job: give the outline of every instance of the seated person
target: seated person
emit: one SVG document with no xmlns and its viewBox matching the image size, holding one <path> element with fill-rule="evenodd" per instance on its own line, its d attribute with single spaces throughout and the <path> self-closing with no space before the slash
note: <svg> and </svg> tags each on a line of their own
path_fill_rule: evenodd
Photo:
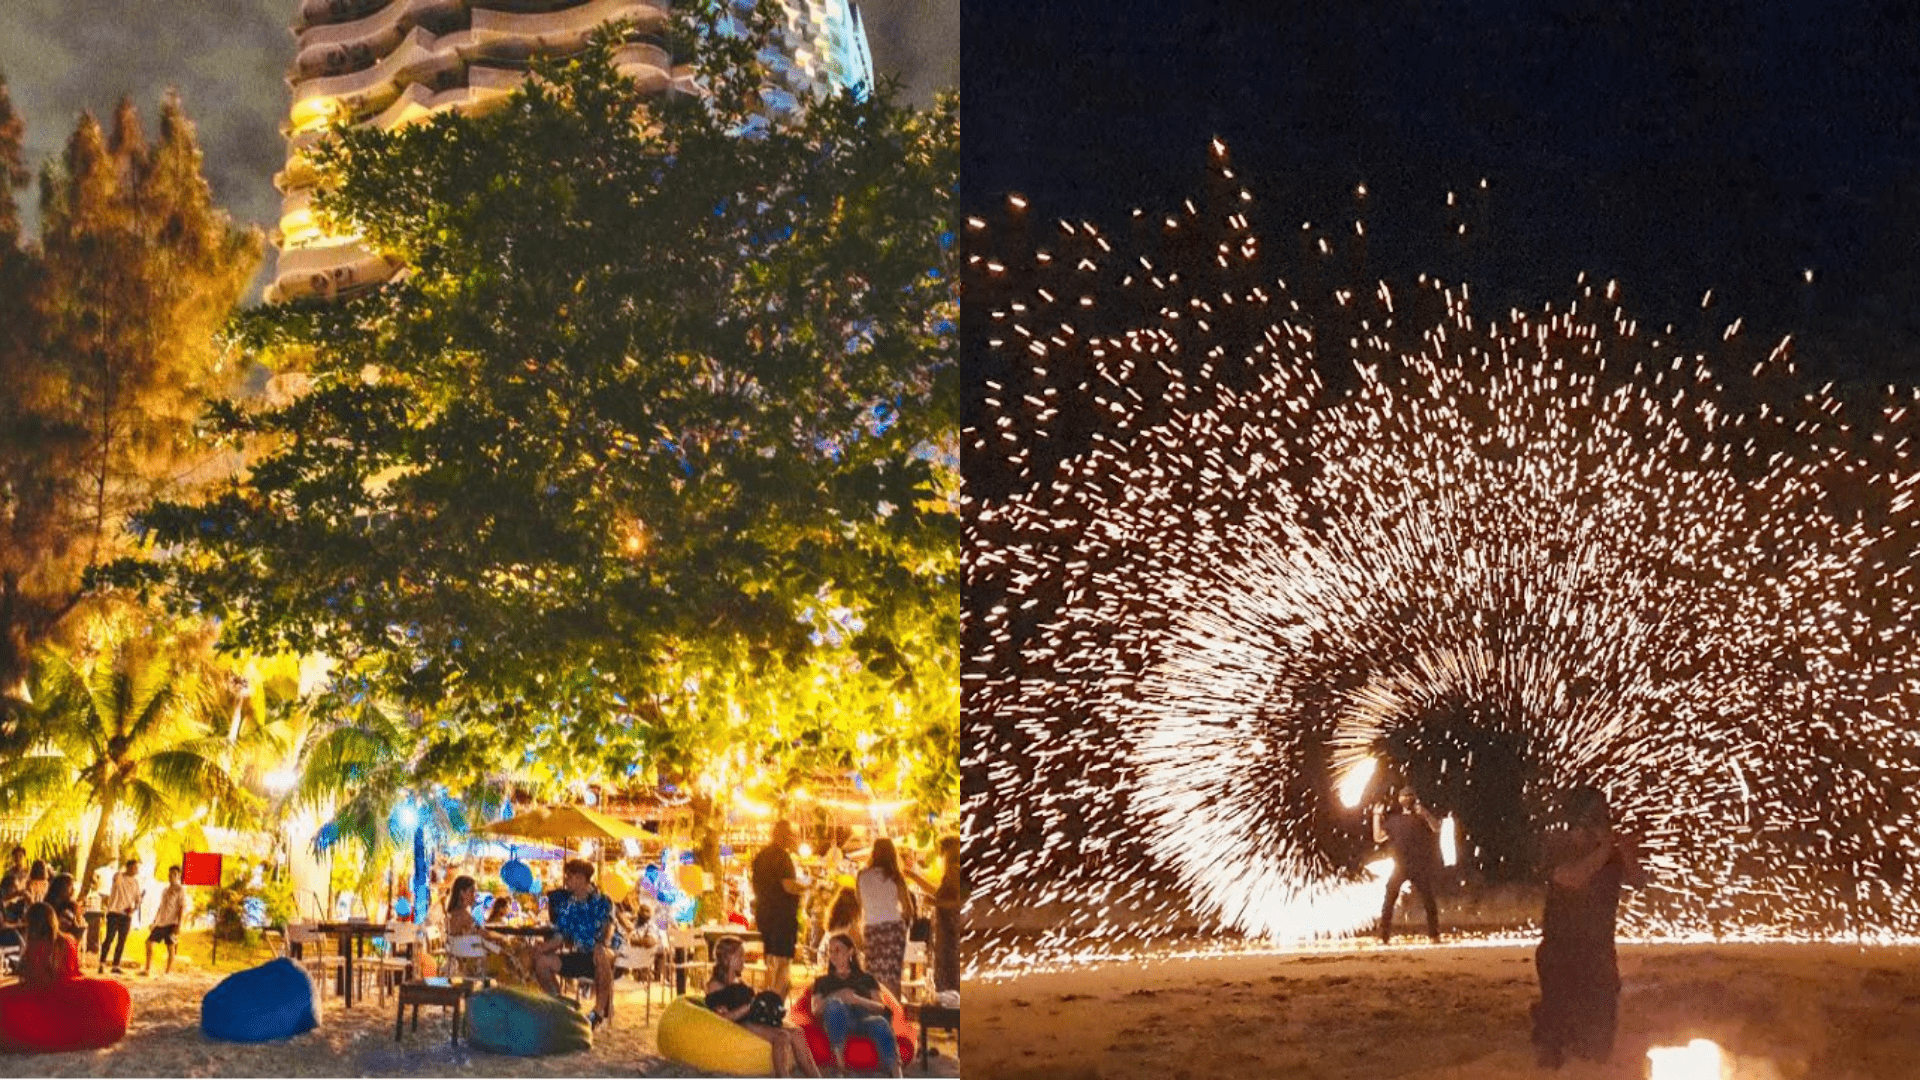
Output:
<svg viewBox="0 0 1920 1080">
<path fill-rule="evenodd" d="M 543 989 L 557 996 L 560 978 L 593 979 L 595 988 L 595 1006 L 587 1018 L 595 1026 L 611 1016 L 615 952 L 624 944 L 613 919 L 613 902 L 592 884 L 594 867 L 583 859 L 570 859 L 563 866 L 563 879 L 566 884 L 566 899 L 558 904 L 554 923 L 560 933 L 541 940 L 534 950 L 534 975 Z"/>
<path fill-rule="evenodd" d="M 880 985 L 873 975 L 861 970 L 854 942 L 850 934 L 840 933 L 832 936 L 828 943 L 828 971 L 820 976 L 809 989 L 811 1010 L 825 1030 L 836 1066 L 844 1076 L 846 1069 L 845 1052 L 848 1038 L 856 1034 L 867 1038 L 875 1045 L 880 1060 L 895 1078 L 903 1076 L 898 1044 L 895 1040 L 890 1009 L 884 1001 Z"/>
<path fill-rule="evenodd" d="M 510 893 L 502 892 L 493 896 L 486 920 L 488 924 L 496 924 L 508 922 L 512 915 L 516 905 Z"/>
<path fill-rule="evenodd" d="M 43 902 L 31 905 L 26 914 L 25 944 L 18 972 L 21 985 L 45 985 L 81 977 L 79 950 L 74 939 L 59 929 L 55 912 L 50 905 Z"/>
<path fill-rule="evenodd" d="M 489 955 L 486 962 L 487 974 L 496 980 L 524 982 L 532 979 L 525 942 L 490 931 L 474 917 L 472 910 L 476 902 L 477 886 L 472 876 L 463 875 L 456 877 L 451 887 L 445 911 L 445 931 L 448 937 L 477 937 L 483 941 Z M 505 912 L 507 905 L 503 896 L 495 901 L 490 915 Z"/>
<path fill-rule="evenodd" d="M 705 998 L 708 1008 L 723 1018 L 734 1021 L 771 1044 L 774 1077 L 788 1077 L 791 1061 L 797 1057 L 806 1076 L 821 1077 L 802 1029 L 784 1024 L 784 1003 L 779 994 L 769 990 L 757 995 L 744 980 L 745 948 L 740 938 L 728 934 L 714 944 L 712 977 L 706 987 Z"/>
<path fill-rule="evenodd" d="M 54 912 L 58 928 L 65 933 L 81 938 L 85 932 L 85 919 L 79 903 L 75 897 L 75 881 L 73 875 L 62 872 L 52 878 L 46 890 L 44 901 Z"/>
</svg>

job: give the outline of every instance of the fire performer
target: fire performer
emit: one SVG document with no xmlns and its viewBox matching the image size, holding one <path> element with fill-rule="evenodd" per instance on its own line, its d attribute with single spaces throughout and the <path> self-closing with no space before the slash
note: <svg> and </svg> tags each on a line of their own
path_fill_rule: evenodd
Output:
<svg viewBox="0 0 1920 1080">
<path fill-rule="evenodd" d="M 1398 792 L 1399 811 L 1389 815 L 1385 806 L 1374 807 L 1372 822 L 1375 842 L 1389 844 L 1394 862 L 1394 870 L 1388 882 L 1379 927 L 1382 943 L 1390 943 L 1394 913 L 1403 885 L 1411 883 L 1423 902 L 1430 941 L 1439 942 L 1436 894 L 1436 884 L 1441 873 L 1442 859 L 1439 843 L 1440 822 L 1418 799 L 1415 789 L 1409 784 Z"/>
</svg>

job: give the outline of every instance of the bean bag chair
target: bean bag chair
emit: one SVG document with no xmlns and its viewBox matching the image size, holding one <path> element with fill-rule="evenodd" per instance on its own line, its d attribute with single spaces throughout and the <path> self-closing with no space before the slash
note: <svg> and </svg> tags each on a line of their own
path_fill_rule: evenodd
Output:
<svg viewBox="0 0 1920 1080">
<path fill-rule="evenodd" d="M 59 1052 L 102 1048 L 114 1044 L 125 1036 L 132 1004 L 126 987 L 112 979 L 75 978 L 32 986 L 17 983 L 0 988 L 0 1049 L 28 1052 Z"/>
<path fill-rule="evenodd" d="M 802 1027 L 816 1062 L 824 1067 L 833 1061 L 831 1049 L 823 1024 L 811 1013 L 812 993 L 803 990 L 794 997 L 788 1013 L 788 1022 Z M 913 1029 L 907 1018 L 904 1006 L 886 987 L 881 986 L 882 999 L 891 1010 L 893 1030 L 903 1066 L 914 1058 L 915 1048 Z M 846 1064 L 853 1069 L 869 1070 L 880 1068 L 879 1051 L 868 1038 L 856 1035 L 849 1037 L 846 1048 Z"/>
<path fill-rule="evenodd" d="M 663 1010 L 657 1034 L 657 1048 L 662 1055 L 706 1072 L 739 1076 L 773 1076 L 771 1046 L 767 1041 L 707 1008 L 702 995 L 687 995 L 676 999 Z"/>
<path fill-rule="evenodd" d="M 231 974 L 210 990 L 201 1001 L 201 1028 L 206 1037 L 225 1041 L 251 1043 L 285 1039 L 313 1029 L 320 1023 L 320 997 L 308 972 L 289 958 L 279 958 L 260 966 Z"/>
<path fill-rule="evenodd" d="M 487 1051 L 525 1057 L 570 1053 L 591 1049 L 592 1037 L 590 1022 L 574 1003 L 542 993 L 515 987 L 496 986 L 471 995 L 467 1011 L 468 1037 L 471 1046 Z"/>
</svg>

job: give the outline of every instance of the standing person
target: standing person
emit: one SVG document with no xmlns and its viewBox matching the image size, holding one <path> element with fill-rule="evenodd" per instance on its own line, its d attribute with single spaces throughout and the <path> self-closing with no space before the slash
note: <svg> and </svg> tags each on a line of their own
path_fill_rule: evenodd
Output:
<svg viewBox="0 0 1920 1080">
<path fill-rule="evenodd" d="M 1411 883 L 1423 902 L 1430 941 L 1439 943 L 1439 936 L 1435 887 L 1441 872 L 1442 860 L 1439 845 L 1440 822 L 1418 799 L 1414 788 L 1409 784 L 1398 791 L 1399 810 L 1389 816 L 1384 807 L 1374 807 L 1372 824 L 1375 843 L 1389 843 L 1394 863 L 1394 870 L 1388 882 L 1379 927 L 1382 943 L 1390 943 L 1394 913 L 1403 885 Z"/>
<path fill-rule="evenodd" d="M 881 838 L 874 841 L 868 866 L 856 879 L 864 921 L 863 934 L 869 971 L 898 998 L 902 992 L 903 967 L 908 924 L 914 916 L 913 901 L 900 868 L 892 839 Z"/>
<path fill-rule="evenodd" d="M 1634 838 L 1613 830 L 1605 796 L 1595 788 L 1581 787 L 1569 794 L 1567 831 L 1547 838 L 1545 845 L 1549 870 L 1541 942 L 1535 956 L 1541 996 L 1532 1011 L 1532 1037 L 1540 1065 L 1558 1069 L 1569 1053 L 1601 1063 L 1610 1058 L 1616 1030 L 1620 984 L 1614 934 L 1621 885 L 1640 887 L 1645 881 Z"/>
<path fill-rule="evenodd" d="M 562 870 L 567 895 L 553 922 L 560 932 L 542 941 L 536 948 L 534 973 L 544 991 L 559 996 L 559 978 L 592 979 L 595 987 L 595 1007 L 587 1017 L 593 1027 L 611 1018 L 614 969 L 612 960 L 624 941 L 615 924 L 612 901 L 592 884 L 594 866 L 583 859 L 567 859 Z"/>
<path fill-rule="evenodd" d="M 941 839 L 942 877 L 930 900 L 934 909 L 933 926 L 933 984 L 936 992 L 960 990 L 960 944 L 963 907 L 970 893 L 970 887 L 962 860 L 961 841 L 958 835 L 948 835 Z"/>
<path fill-rule="evenodd" d="M 792 858 L 792 852 L 797 849 L 797 839 L 792 824 L 784 819 L 774 823 L 770 843 L 753 858 L 751 874 L 755 925 L 761 934 L 769 987 L 784 998 L 790 990 L 790 966 L 795 955 L 799 933 L 800 900 L 805 890 L 799 880 Z"/>
<path fill-rule="evenodd" d="M 845 1058 L 847 1038 L 856 1034 L 868 1038 L 875 1046 L 881 1062 L 895 1078 L 903 1075 L 898 1045 L 893 1033 L 890 1009 L 883 999 L 880 986 L 874 975 L 862 970 L 853 940 L 847 934 L 835 934 L 828 942 L 828 970 L 817 979 L 809 990 L 811 1011 L 825 1029 L 838 1075 L 846 1075 L 847 1069 Z"/>
<path fill-rule="evenodd" d="M 45 860 L 34 860 L 31 866 L 25 891 L 31 904 L 43 902 L 49 889 L 51 875 Z"/>
<path fill-rule="evenodd" d="M 167 951 L 165 974 L 170 974 L 175 958 L 178 931 L 186 913 L 186 898 L 182 880 L 182 868 L 176 865 L 168 868 L 168 885 L 162 892 L 151 925 L 145 948 L 145 965 L 141 975 L 150 976 L 154 944 L 163 944 Z"/>
<path fill-rule="evenodd" d="M 109 950 L 113 952 L 113 969 L 116 974 L 122 972 L 122 957 L 134 915 L 142 905 L 145 893 L 137 877 L 139 859 L 128 859 L 112 881 L 105 917 L 106 930 L 100 945 L 98 972 L 105 972 Z"/>
</svg>

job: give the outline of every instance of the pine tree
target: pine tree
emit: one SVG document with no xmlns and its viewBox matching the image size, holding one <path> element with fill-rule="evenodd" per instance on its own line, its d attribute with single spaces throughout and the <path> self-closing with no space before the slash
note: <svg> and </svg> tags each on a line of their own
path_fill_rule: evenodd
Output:
<svg viewBox="0 0 1920 1080">
<path fill-rule="evenodd" d="M 212 201 L 193 130 L 176 99 L 163 105 L 159 140 L 149 144 L 131 101 L 120 103 L 110 136 L 91 115 L 82 115 L 59 162 L 41 170 L 41 243 L 22 249 L 11 191 L 0 207 L 0 229 L 8 229 L 1 303 L 15 304 L 3 360 L 8 386 L 24 390 L 0 410 L 0 447 L 6 450 L 0 516 L 6 542 L 0 561 L 0 687 L 15 689 L 26 672 L 33 647 L 46 641 L 86 595 L 86 572 L 128 551 L 127 514 L 156 497 L 182 492 L 214 456 L 195 438 L 194 426 L 207 398 L 225 393 L 238 374 L 217 344 L 216 333 L 240 297 L 258 259 L 260 237 L 235 228 Z M 0 111 L 0 170 L 15 187 L 22 178 L 17 118 Z"/>
</svg>

